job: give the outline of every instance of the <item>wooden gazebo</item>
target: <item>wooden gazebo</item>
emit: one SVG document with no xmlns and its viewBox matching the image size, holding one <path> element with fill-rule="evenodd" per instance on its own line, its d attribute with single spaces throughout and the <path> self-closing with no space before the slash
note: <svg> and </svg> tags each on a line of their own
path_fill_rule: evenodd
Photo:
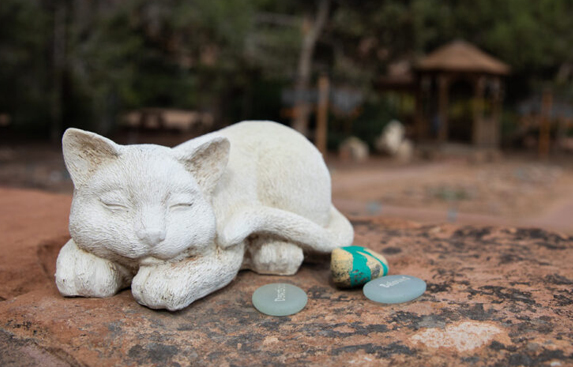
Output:
<svg viewBox="0 0 573 367">
<path fill-rule="evenodd" d="M 415 73 L 414 78 L 416 98 L 415 127 L 419 140 L 435 140 L 441 143 L 450 141 L 450 132 L 453 124 L 449 117 L 449 109 L 451 90 L 454 83 L 461 81 L 467 82 L 471 87 L 471 117 L 454 123 L 466 125 L 461 127 L 469 130 L 469 137 L 467 142 L 478 148 L 498 148 L 500 140 L 500 123 L 503 85 L 502 77 L 510 72 L 509 66 L 482 51 L 475 46 L 464 41 L 454 41 L 439 48 L 418 62 L 414 69 Z"/>
</svg>

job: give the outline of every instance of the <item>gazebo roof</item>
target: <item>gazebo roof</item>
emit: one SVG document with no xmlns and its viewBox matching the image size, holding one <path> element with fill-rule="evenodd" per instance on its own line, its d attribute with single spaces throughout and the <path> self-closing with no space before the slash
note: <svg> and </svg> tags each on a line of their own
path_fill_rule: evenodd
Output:
<svg viewBox="0 0 573 367">
<path fill-rule="evenodd" d="M 452 71 L 461 72 L 484 73 L 501 75 L 505 75 L 509 73 L 510 67 L 506 64 L 481 50 L 474 45 L 461 40 L 456 40 L 439 48 L 418 62 L 417 69 L 424 71 Z"/>
</svg>

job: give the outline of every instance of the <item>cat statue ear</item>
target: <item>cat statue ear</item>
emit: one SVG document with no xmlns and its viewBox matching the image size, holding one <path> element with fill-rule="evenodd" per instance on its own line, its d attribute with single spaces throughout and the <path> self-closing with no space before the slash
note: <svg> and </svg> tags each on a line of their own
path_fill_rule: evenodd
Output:
<svg viewBox="0 0 573 367">
<path fill-rule="evenodd" d="M 227 166 L 230 150 L 230 143 L 227 138 L 220 136 L 205 135 L 173 148 L 179 159 L 184 165 L 188 171 L 192 173 L 204 193 L 208 195 L 212 194 Z"/>
<path fill-rule="evenodd" d="M 99 166 L 120 156 L 120 146 L 108 139 L 97 134 L 70 127 L 66 131 L 62 139 L 62 145 L 65 164 L 76 187 L 83 185 L 91 176 Z"/>
</svg>

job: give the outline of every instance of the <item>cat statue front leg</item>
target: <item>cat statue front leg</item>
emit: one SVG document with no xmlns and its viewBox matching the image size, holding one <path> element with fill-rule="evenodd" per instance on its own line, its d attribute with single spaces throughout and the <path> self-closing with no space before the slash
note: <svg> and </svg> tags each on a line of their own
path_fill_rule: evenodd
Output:
<svg viewBox="0 0 573 367">
<path fill-rule="evenodd" d="M 252 270 L 260 274 L 277 275 L 293 275 L 297 272 L 304 260 L 304 253 L 300 246 L 269 236 L 260 235 L 249 241 L 249 245 L 245 254 L 245 258 L 243 262 L 242 268 Z"/>
<path fill-rule="evenodd" d="M 244 247 L 241 245 L 225 250 L 216 249 L 211 253 L 174 262 L 158 261 L 154 263 L 147 263 L 141 266 L 138 273 L 133 279 L 131 288 L 134 298 L 142 305 L 155 309 L 166 309 L 173 311 L 184 308 L 193 302 L 229 284 L 235 277 L 240 269 Z"/>
<path fill-rule="evenodd" d="M 131 272 L 123 266 L 118 264 L 94 255 L 79 248 L 71 238 L 61 250 L 57 260 L 56 282 L 58 289 L 62 295 L 67 296 L 100 297 L 108 297 L 112 296 L 122 289 L 128 287 L 133 276 Z"/>
</svg>

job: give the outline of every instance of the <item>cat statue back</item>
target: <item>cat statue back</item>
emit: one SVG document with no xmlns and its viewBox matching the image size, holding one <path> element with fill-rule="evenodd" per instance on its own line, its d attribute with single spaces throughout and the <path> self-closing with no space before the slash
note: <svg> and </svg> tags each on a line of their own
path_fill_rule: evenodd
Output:
<svg viewBox="0 0 573 367">
<path fill-rule="evenodd" d="M 260 273 L 290 275 L 296 273 L 307 253 L 328 253 L 337 247 L 351 244 L 353 237 L 352 225 L 331 205 L 330 176 L 320 154 L 308 140 L 293 130 L 277 123 L 248 121 L 236 124 L 222 130 L 196 138 L 174 148 L 151 145 L 122 146 L 96 134 L 76 129 L 67 129 L 63 139 L 64 158 L 75 187 L 70 216 L 70 241 L 63 247 L 57 260 L 56 283 L 61 293 L 66 296 L 107 297 L 131 285 L 133 295 L 139 303 L 152 308 L 180 309 L 231 282 L 240 269 L 250 269 Z"/>
</svg>

